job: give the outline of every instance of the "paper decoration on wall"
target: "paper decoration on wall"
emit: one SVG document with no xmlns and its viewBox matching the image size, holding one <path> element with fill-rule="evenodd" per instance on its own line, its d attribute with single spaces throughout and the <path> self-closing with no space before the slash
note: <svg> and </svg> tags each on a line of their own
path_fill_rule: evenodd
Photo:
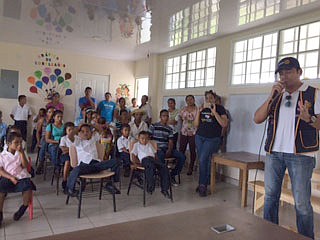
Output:
<svg viewBox="0 0 320 240">
<path fill-rule="evenodd" d="M 38 95 L 45 100 L 51 100 L 54 93 L 58 92 L 62 98 L 66 96 L 72 95 L 72 89 L 70 89 L 71 84 L 70 81 L 72 78 L 72 74 L 68 72 L 64 73 L 63 69 L 67 66 L 61 62 L 59 57 L 53 53 L 45 52 L 47 53 L 42 53 L 38 55 L 39 61 L 35 61 L 35 65 L 41 67 L 38 69 L 32 75 L 27 78 L 28 83 L 32 85 L 29 90 L 30 92 Z"/>
<path fill-rule="evenodd" d="M 34 62 L 36 64 L 34 65 L 42 66 L 53 67 L 64 68 L 67 66 L 61 62 L 59 57 L 56 55 L 50 52 L 43 52 L 45 53 L 41 53 L 38 55 L 38 59 Z"/>
<path fill-rule="evenodd" d="M 125 98 L 127 103 L 129 103 L 130 99 L 129 98 L 130 94 L 129 91 L 130 93 L 129 85 L 125 84 L 119 84 L 119 86 L 116 90 L 116 96 L 117 100 L 122 97 Z"/>
<path fill-rule="evenodd" d="M 121 17 L 119 20 L 120 32 L 122 37 L 127 38 L 129 38 L 133 36 L 134 32 L 134 23 L 133 25 L 134 20 L 133 17 L 125 16 L 126 17 Z"/>
<path fill-rule="evenodd" d="M 66 32 L 73 32 L 74 30 L 72 25 L 76 12 L 76 10 L 74 6 L 68 4 L 69 1 L 55 0 L 33 0 L 34 6 L 30 11 L 30 16 L 34 21 L 39 26 L 43 27 L 43 31 L 39 32 L 43 43 L 50 44 L 54 43 L 59 44 L 66 36 L 61 33 Z"/>
</svg>

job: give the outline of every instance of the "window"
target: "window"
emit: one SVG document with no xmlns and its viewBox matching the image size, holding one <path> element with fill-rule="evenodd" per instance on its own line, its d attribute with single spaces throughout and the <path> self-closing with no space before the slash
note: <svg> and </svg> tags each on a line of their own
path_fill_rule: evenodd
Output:
<svg viewBox="0 0 320 240">
<path fill-rule="evenodd" d="M 301 79 L 316 79 L 320 77 L 320 66 L 319 62 L 320 48 L 320 21 L 280 30 L 280 31 L 244 40 L 239 41 L 234 44 L 233 61 L 232 84 L 237 85 L 239 84 L 262 83 L 274 82 L 274 73 L 277 62 L 283 58 L 291 56 L 297 58 L 303 71 Z"/>
<path fill-rule="evenodd" d="M 319 77 L 319 59 L 320 27 L 320 22 L 315 22 L 304 25 L 287 29 L 280 31 L 280 35 L 279 54 L 278 60 L 284 57 L 288 56 L 292 56 L 298 58 L 300 65 L 303 70 L 302 78 L 314 79 Z"/>
<path fill-rule="evenodd" d="M 175 46 L 187 41 L 193 39 L 216 33 L 218 29 L 218 20 L 219 4 L 219 0 L 203 0 L 194 4 L 190 7 L 184 9 L 174 14 L 170 19 L 169 36 L 170 34 L 170 46 Z"/>
<path fill-rule="evenodd" d="M 142 18 L 142 22 L 140 32 L 140 36 L 139 43 L 141 44 L 147 42 L 149 42 L 151 39 L 151 31 L 152 21 L 151 23 L 152 18 L 151 11 L 147 11 L 149 12 L 146 12 L 145 17 Z"/>
<path fill-rule="evenodd" d="M 289 9 L 294 8 L 299 6 L 304 5 L 317 1 L 318 0 L 287 0 L 286 3 L 286 9 Z"/>
<path fill-rule="evenodd" d="M 233 67 L 232 80 L 232 84 L 242 84 L 263 83 L 274 82 L 274 74 L 277 56 L 277 43 L 278 33 L 271 33 L 267 34 L 253 38 L 236 42 L 234 46 Z"/>
<path fill-rule="evenodd" d="M 207 49 L 201 50 L 183 55 L 167 59 L 166 64 L 166 72 L 165 89 L 176 89 L 189 88 L 210 86 L 214 86 L 216 52 L 216 48 L 209 48 Z"/>
<path fill-rule="evenodd" d="M 240 0 L 239 5 L 239 25 L 243 25 L 263 18 L 269 16 L 279 13 L 280 9 L 280 0 Z"/>
</svg>

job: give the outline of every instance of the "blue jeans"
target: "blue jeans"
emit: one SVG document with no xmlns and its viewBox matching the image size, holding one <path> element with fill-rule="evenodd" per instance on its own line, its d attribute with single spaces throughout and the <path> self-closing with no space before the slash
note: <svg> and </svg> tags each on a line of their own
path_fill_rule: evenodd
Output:
<svg viewBox="0 0 320 240">
<path fill-rule="evenodd" d="M 117 182 L 119 181 L 119 172 L 120 166 L 119 162 L 115 159 L 111 159 L 107 161 L 102 161 L 100 162 L 96 160 L 93 160 L 88 164 L 81 162 L 80 163 L 77 167 L 73 168 L 67 181 L 67 187 L 70 191 L 74 190 L 77 179 L 80 175 L 86 174 L 97 173 L 101 171 L 110 169 L 112 171 L 116 173 L 113 177 L 114 181 Z"/>
<path fill-rule="evenodd" d="M 46 151 L 48 150 L 48 145 L 45 140 L 45 137 L 42 137 L 41 140 L 41 147 L 39 153 L 39 162 L 42 163 L 44 162 L 45 158 Z"/>
<path fill-rule="evenodd" d="M 175 167 L 171 172 L 171 176 L 175 176 L 181 173 L 182 170 L 186 160 L 186 158 L 184 154 L 180 152 L 175 149 L 173 149 L 170 157 L 173 157 L 177 159 L 177 163 Z M 157 154 L 159 160 L 163 163 L 165 163 L 166 151 L 168 150 L 165 148 L 161 148 L 163 149 L 158 149 Z"/>
<path fill-rule="evenodd" d="M 50 153 L 50 158 L 52 163 L 55 167 L 59 167 L 61 165 L 60 161 L 60 157 L 59 156 L 61 152 L 61 151 L 58 144 L 49 144 L 48 149 L 49 155 Z"/>
<path fill-rule="evenodd" d="M 311 180 L 313 169 L 315 166 L 315 158 L 307 156 L 276 152 L 272 152 L 272 154 L 268 155 L 265 164 L 265 170 L 264 174 L 265 184 L 265 193 L 264 218 L 265 219 L 274 223 L 279 224 L 278 210 L 279 212 L 279 201 L 281 193 L 282 183 L 286 169 L 287 167 L 291 181 L 292 191 L 294 197 L 296 213 L 296 223 L 299 233 L 313 239 L 314 237 L 314 229 L 313 210 L 310 199 L 311 197 Z"/>
<path fill-rule="evenodd" d="M 219 137 L 212 138 L 208 138 L 197 135 L 196 134 L 195 139 L 195 140 L 199 162 L 199 185 L 203 185 L 207 186 L 210 182 L 211 168 L 211 162 L 212 154 L 218 152 L 220 145 L 221 138 Z"/>
</svg>

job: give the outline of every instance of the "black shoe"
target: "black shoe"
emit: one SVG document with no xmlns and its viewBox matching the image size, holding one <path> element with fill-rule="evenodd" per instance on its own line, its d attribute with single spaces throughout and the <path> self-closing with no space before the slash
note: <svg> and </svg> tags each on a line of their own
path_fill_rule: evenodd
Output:
<svg viewBox="0 0 320 240">
<path fill-rule="evenodd" d="M 130 175 L 130 168 L 125 168 L 124 175 L 124 177 L 129 177 Z"/>
<path fill-rule="evenodd" d="M 3 218 L 3 212 L 0 212 L 0 227 L 1 229 Z"/>
<path fill-rule="evenodd" d="M 79 192 L 75 190 L 68 190 L 67 193 L 69 197 L 78 197 Z"/>
<path fill-rule="evenodd" d="M 105 186 L 105 188 L 109 193 L 114 194 L 119 194 L 121 193 L 119 189 L 118 189 L 110 183 L 107 183 Z"/>
<path fill-rule="evenodd" d="M 188 171 L 187 174 L 188 176 L 192 175 L 192 171 Z"/>
<path fill-rule="evenodd" d="M 204 185 L 200 185 L 199 188 L 199 196 L 202 197 L 206 197 L 207 195 L 207 187 Z"/>
<path fill-rule="evenodd" d="M 64 192 L 65 188 L 66 190 L 67 181 L 62 181 L 61 185 Z"/>
<path fill-rule="evenodd" d="M 40 162 L 36 170 L 36 175 L 40 175 L 43 174 L 43 169 L 44 163 L 42 162 Z"/>
<path fill-rule="evenodd" d="M 25 212 L 28 207 L 28 206 L 21 205 L 18 211 L 14 213 L 13 219 L 16 221 L 17 221 L 23 216 Z"/>
<path fill-rule="evenodd" d="M 176 181 L 175 176 L 171 176 L 171 184 L 174 186 L 178 186 L 178 183 Z"/>
<path fill-rule="evenodd" d="M 170 199 L 170 195 L 168 191 L 164 190 L 161 191 L 161 192 L 165 198 L 166 198 Z"/>
</svg>

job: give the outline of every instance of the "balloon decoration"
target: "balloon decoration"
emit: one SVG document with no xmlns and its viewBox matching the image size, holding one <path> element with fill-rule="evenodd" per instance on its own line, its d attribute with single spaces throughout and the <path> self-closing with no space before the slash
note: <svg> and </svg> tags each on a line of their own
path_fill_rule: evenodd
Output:
<svg viewBox="0 0 320 240">
<path fill-rule="evenodd" d="M 30 11 L 30 17 L 38 26 L 42 27 L 42 31 L 37 32 L 40 36 L 41 40 L 44 44 L 60 44 L 64 38 L 67 38 L 63 34 L 64 31 L 70 33 L 74 31 L 73 22 L 76 15 L 76 10 L 74 6 L 70 5 L 70 1 L 33 0 L 34 4 Z"/>
<path fill-rule="evenodd" d="M 67 72 L 68 73 L 63 73 L 61 67 L 65 67 L 67 65 L 59 63 L 59 67 L 57 67 L 57 62 L 60 58 L 54 54 L 48 53 L 40 54 L 42 60 L 45 64 L 43 69 L 38 69 L 34 71 L 33 76 L 29 76 L 27 79 L 27 82 L 32 85 L 29 90 L 32 93 L 38 95 L 45 100 L 51 100 L 54 93 L 58 92 L 61 97 L 68 96 L 72 95 L 72 89 L 70 89 L 71 84 L 70 81 L 72 78 L 72 74 Z M 52 63 L 53 65 L 49 64 Z"/>
</svg>

